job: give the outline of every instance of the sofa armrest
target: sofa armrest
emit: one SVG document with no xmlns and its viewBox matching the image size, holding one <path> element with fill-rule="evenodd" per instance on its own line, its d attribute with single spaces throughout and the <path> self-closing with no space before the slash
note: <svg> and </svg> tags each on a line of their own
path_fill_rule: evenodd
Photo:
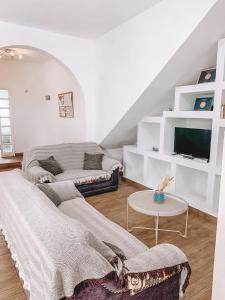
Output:
<svg viewBox="0 0 225 300">
<path fill-rule="evenodd" d="M 46 170 L 39 166 L 31 166 L 27 171 L 28 179 L 35 183 L 51 182 L 55 182 L 56 180 L 54 175 Z"/>
<path fill-rule="evenodd" d="M 105 171 L 113 171 L 118 168 L 119 168 L 121 171 L 123 167 L 121 163 L 117 160 L 111 158 L 105 155 L 104 155 L 102 163 L 102 169 Z"/>
<path fill-rule="evenodd" d="M 71 180 L 67 180 L 69 181 L 65 181 L 48 183 L 49 186 L 57 193 L 60 198 L 62 202 L 65 201 L 74 199 L 79 197 L 80 198 L 84 198 L 75 186 L 74 182 Z"/>
<path fill-rule="evenodd" d="M 132 294 L 139 292 L 144 289 L 151 287 L 151 284 L 154 285 L 164 281 L 170 278 L 176 274 L 180 272 L 180 297 L 182 297 L 188 284 L 191 271 L 187 258 L 181 250 L 175 246 L 170 244 L 160 244 L 132 258 L 125 261 L 126 275 L 128 284 L 128 288 Z M 132 280 L 135 278 L 137 280 Z"/>
</svg>

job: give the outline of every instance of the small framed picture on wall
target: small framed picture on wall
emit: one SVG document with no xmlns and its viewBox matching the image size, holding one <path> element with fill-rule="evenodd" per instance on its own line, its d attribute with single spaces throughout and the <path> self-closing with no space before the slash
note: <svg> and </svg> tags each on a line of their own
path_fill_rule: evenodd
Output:
<svg viewBox="0 0 225 300">
<path fill-rule="evenodd" d="M 73 118 L 74 116 L 73 96 L 73 92 L 64 92 L 66 93 L 62 93 L 58 94 L 59 112 L 59 116 L 63 118 Z"/>
</svg>

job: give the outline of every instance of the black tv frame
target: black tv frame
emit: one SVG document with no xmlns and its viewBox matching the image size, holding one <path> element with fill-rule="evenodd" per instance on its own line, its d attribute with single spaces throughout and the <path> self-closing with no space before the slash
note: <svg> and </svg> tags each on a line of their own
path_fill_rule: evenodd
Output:
<svg viewBox="0 0 225 300">
<path fill-rule="evenodd" d="M 179 127 L 175 127 L 174 142 L 174 150 L 175 154 L 179 154 L 192 158 L 199 158 L 206 159 L 209 163 L 210 157 L 211 142 L 212 130 L 207 129 L 191 128 Z"/>
</svg>

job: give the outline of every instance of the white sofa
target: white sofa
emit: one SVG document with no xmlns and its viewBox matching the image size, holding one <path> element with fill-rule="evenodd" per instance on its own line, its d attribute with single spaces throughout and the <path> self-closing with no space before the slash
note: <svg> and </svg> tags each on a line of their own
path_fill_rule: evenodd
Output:
<svg viewBox="0 0 225 300">
<path fill-rule="evenodd" d="M 99 153 L 104 153 L 100 146 L 93 142 L 84 142 L 82 143 L 69 143 L 34 147 L 26 151 L 25 151 L 22 163 L 22 168 L 29 180 L 35 183 L 40 182 L 50 182 L 72 180 L 84 196 L 88 196 L 104 192 L 116 190 L 118 187 L 118 181 L 119 171 L 122 167 L 120 162 L 111 158 L 106 155 L 103 156 L 102 166 L 102 170 L 84 170 L 83 166 L 84 162 L 84 152 L 92 154 Z M 63 171 L 64 172 L 55 176 L 49 172 L 45 170 L 39 165 L 38 160 L 46 159 L 51 156 L 55 156 L 54 157 L 60 165 Z"/>
<path fill-rule="evenodd" d="M 179 299 L 187 287 L 190 270 L 187 259 L 183 252 L 173 245 L 163 244 L 149 248 L 121 227 L 109 220 L 87 203 L 75 187 L 72 181 L 49 183 L 50 187 L 60 196 L 62 203 L 57 207 L 51 202 L 47 196 L 32 183 L 26 180 L 20 170 L 0 173 L 0 213 L 1 227 L 5 236 L 19 272 L 20 276 L 23 280 L 25 289 L 29 291 L 30 300 L 56 300 L 63 299 L 82 300 L 97 299 L 101 300 L 108 299 L 132 299 L 136 300 L 143 299 L 156 300 L 153 293 L 161 294 L 160 299 L 165 300 Z M 118 275 L 118 269 L 112 263 L 115 254 L 102 241 L 116 245 L 124 252 L 126 259 L 123 263 L 123 271 Z M 137 274 L 142 277 L 141 282 L 145 284 L 144 288 L 134 283 L 132 275 L 137 283 Z M 124 280 L 122 289 L 118 283 L 117 276 L 122 276 Z M 131 295 L 138 290 L 139 294 Z"/>
</svg>

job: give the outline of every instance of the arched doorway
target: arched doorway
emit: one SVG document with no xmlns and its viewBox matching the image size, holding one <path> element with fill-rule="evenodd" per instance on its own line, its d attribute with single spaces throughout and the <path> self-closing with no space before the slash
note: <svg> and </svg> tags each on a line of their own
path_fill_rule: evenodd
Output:
<svg viewBox="0 0 225 300">
<path fill-rule="evenodd" d="M 2 55 L 0 62 L 1 69 L 0 80 L 0 90 L 8 91 L 11 121 L 10 124 L 11 128 L 6 139 L 5 130 L 1 135 L 1 149 L 6 149 L 6 152 L 2 151 L 4 155 L 24 152 L 28 148 L 39 145 L 81 141 L 85 136 L 86 132 L 86 123 L 85 104 L 82 90 L 76 78 L 69 68 L 57 59 L 44 51 L 32 47 L 22 46 L 8 46 L 0 49 L 6 49 L 9 51 L 13 51 L 11 55 Z M 59 115 L 59 111 L 58 94 L 66 93 L 73 92 L 73 105 L 74 115 L 66 116 Z M 2 108 L 0 99 L 0 119 L 3 120 L 3 113 L 7 108 Z M 11 148 L 4 146 L 10 139 Z M 5 123 L 2 120 L 1 124 Z"/>
</svg>

